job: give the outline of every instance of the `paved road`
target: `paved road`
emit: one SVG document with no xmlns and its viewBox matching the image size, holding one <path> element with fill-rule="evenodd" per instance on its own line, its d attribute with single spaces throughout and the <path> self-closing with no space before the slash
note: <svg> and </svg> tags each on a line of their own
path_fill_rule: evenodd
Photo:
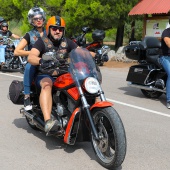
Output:
<svg viewBox="0 0 170 170">
<path fill-rule="evenodd" d="M 122 170 L 170 170 L 170 110 L 166 109 L 165 105 L 166 101 L 164 94 L 157 100 L 148 99 L 143 96 L 139 89 L 135 89 L 127 86 L 126 80 L 127 70 L 129 69 L 115 69 L 102 67 L 101 69 L 103 76 L 103 81 L 102 85 L 107 99 L 114 103 L 114 107 L 118 112 L 121 117 L 125 127 L 127 138 L 127 152 L 125 160 L 122 166 Z M 20 106 L 13 105 L 7 97 L 8 88 L 12 80 L 22 78 L 21 74 L 17 72 L 11 73 L 0 73 L 0 94 L 1 98 L 0 103 L 1 108 L 0 111 L 0 123 L 1 127 L 0 136 L 0 169 L 3 170 L 35 170 L 39 169 L 44 170 L 73 170 L 77 169 L 86 170 L 101 170 L 105 169 L 97 163 L 90 143 L 78 143 L 74 146 L 67 146 L 62 141 L 52 137 L 46 137 L 45 134 L 32 130 L 27 124 L 25 118 L 20 115 L 19 112 Z"/>
</svg>

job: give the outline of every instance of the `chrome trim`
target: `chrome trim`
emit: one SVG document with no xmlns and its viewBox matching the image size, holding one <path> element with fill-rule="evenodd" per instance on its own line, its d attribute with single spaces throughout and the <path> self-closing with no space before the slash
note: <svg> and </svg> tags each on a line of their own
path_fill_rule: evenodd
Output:
<svg viewBox="0 0 170 170">
<path fill-rule="evenodd" d="M 155 81 L 149 82 L 151 83 L 146 83 L 148 78 L 149 78 L 150 74 L 154 71 L 159 71 L 161 69 L 154 69 L 150 70 L 150 71 L 144 81 L 145 86 L 146 85 L 149 85 L 153 83 L 155 83 Z"/>
<path fill-rule="evenodd" d="M 135 84 L 131 82 L 128 82 L 128 86 L 137 88 L 146 90 L 151 91 L 157 91 L 161 92 L 166 93 L 166 89 L 159 89 L 152 86 L 148 86 Z"/>
</svg>

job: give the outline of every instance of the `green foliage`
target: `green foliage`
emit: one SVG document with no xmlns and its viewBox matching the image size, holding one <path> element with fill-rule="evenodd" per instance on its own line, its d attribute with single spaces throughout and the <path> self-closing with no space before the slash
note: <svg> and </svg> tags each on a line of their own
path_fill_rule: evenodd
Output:
<svg viewBox="0 0 170 170">
<path fill-rule="evenodd" d="M 22 33 L 21 29 L 17 29 L 21 27 L 22 23 L 21 21 L 13 20 L 9 22 L 9 29 L 11 32 L 20 36 L 23 36 L 23 31 Z"/>
<path fill-rule="evenodd" d="M 106 33 L 106 39 L 105 37 L 104 41 L 112 42 L 110 41 L 115 41 L 116 37 L 116 30 L 117 32 L 116 28 L 112 28 L 114 29 L 110 29 L 105 31 Z"/>
<path fill-rule="evenodd" d="M 136 20 L 135 23 L 135 36 L 136 40 L 140 41 L 142 38 L 143 25 L 143 21 L 141 20 Z M 124 30 L 125 34 L 125 38 L 129 39 L 131 35 L 131 23 L 129 22 L 128 21 L 125 25 L 125 32 Z"/>
<path fill-rule="evenodd" d="M 0 12 L 0 16 L 4 17 L 6 20 L 11 21 L 11 20 L 20 21 L 19 29 L 24 33 L 29 30 L 32 26 L 30 26 L 27 20 L 27 14 L 30 8 L 35 7 L 33 6 L 38 6 L 42 7 L 45 11 L 47 15 L 47 19 L 53 15 L 59 15 L 64 18 L 66 22 L 66 26 L 67 34 L 69 37 L 77 33 L 81 33 L 81 28 L 84 26 L 89 26 L 92 30 L 99 29 L 106 31 L 106 36 L 105 40 L 111 41 L 108 39 L 115 40 L 116 30 L 117 27 L 126 23 L 130 24 L 134 17 L 129 17 L 128 14 L 132 8 L 139 0 L 118 0 L 120 1 L 114 0 L 0 0 L 1 8 Z M 140 30 L 140 22 L 138 27 L 136 23 L 136 31 L 135 36 L 140 38 L 141 33 Z M 126 24 L 125 35 L 129 38 L 129 33 L 131 28 Z M 89 42 L 91 39 L 91 33 L 86 35 Z"/>
</svg>

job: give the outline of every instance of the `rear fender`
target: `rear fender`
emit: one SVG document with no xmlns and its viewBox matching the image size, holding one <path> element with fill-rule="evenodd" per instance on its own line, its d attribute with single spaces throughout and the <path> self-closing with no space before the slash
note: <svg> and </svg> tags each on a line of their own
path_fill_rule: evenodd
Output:
<svg viewBox="0 0 170 170">
<path fill-rule="evenodd" d="M 100 101 L 102 102 L 97 102 L 90 107 L 90 111 L 91 110 L 95 108 L 101 108 L 113 106 L 113 103 L 112 103 L 105 101 Z"/>
</svg>

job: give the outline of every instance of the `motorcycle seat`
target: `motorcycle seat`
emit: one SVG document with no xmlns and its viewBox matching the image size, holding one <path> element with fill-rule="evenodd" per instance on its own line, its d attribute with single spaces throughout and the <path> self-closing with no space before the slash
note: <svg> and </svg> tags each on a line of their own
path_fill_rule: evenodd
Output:
<svg viewBox="0 0 170 170">
<path fill-rule="evenodd" d="M 163 68 L 159 61 L 159 55 L 151 55 L 153 56 L 150 55 L 148 56 L 146 56 L 146 61 L 149 63 L 151 63 L 155 64 L 158 68 L 162 69 Z"/>
</svg>

